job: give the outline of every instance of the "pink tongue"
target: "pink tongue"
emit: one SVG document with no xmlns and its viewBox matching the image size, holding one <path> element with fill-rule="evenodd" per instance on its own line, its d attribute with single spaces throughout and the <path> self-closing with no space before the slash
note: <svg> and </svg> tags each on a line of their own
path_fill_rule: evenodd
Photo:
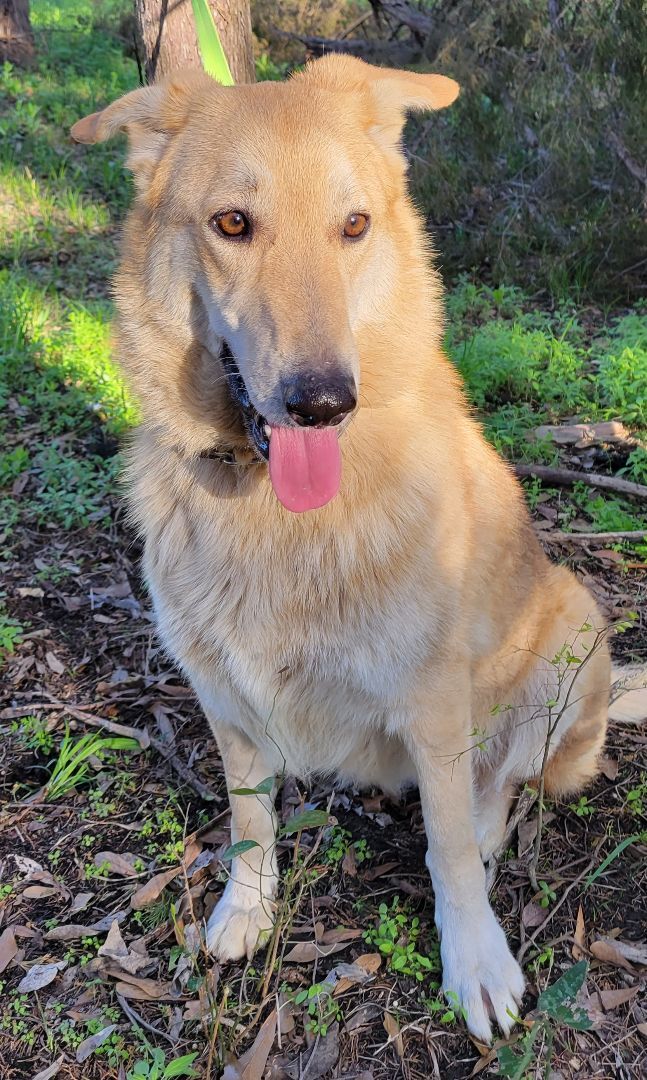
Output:
<svg viewBox="0 0 647 1080">
<path fill-rule="evenodd" d="M 341 458 L 336 428 L 273 427 L 270 440 L 269 465 L 270 476 L 275 494 L 284 507 L 293 512 L 297 513 L 315 509 L 328 503 L 338 492 L 341 474 Z"/>
</svg>

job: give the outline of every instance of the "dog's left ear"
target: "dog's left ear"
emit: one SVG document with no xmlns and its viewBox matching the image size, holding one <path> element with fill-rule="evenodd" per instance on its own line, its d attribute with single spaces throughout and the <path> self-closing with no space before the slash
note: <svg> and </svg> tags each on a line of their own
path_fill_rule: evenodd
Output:
<svg viewBox="0 0 647 1080">
<path fill-rule="evenodd" d="M 371 134 L 387 149 L 398 149 L 400 138 L 408 112 L 437 110 L 449 106 L 458 96 L 461 87 L 452 79 L 443 75 L 377 67 L 350 56 L 330 54 L 306 66 L 304 77 L 327 89 L 345 91 L 354 95 L 363 94 L 368 104 L 368 117 Z"/>
</svg>

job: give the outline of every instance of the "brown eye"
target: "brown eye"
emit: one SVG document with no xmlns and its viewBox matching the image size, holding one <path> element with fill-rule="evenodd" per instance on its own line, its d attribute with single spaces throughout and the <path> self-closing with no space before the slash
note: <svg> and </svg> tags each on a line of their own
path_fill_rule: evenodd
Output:
<svg viewBox="0 0 647 1080">
<path fill-rule="evenodd" d="M 361 236 L 366 230 L 369 223 L 368 215 L 361 213 L 353 213 L 348 216 L 344 224 L 343 235 L 348 238 L 355 239 Z"/>
<path fill-rule="evenodd" d="M 239 211 L 229 211 L 217 214 L 211 219 L 210 225 L 222 235 L 229 238 L 242 238 L 249 234 L 250 228 L 249 222 L 245 215 Z"/>
</svg>

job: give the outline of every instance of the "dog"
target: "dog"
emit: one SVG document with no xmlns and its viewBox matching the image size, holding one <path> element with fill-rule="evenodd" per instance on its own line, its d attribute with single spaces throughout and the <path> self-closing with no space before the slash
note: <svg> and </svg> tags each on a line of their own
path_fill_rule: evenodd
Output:
<svg viewBox="0 0 647 1080">
<path fill-rule="evenodd" d="M 279 877 L 275 848 L 276 816 L 268 779 L 285 773 L 396 793 L 413 784 L 420 789 L 445 987 L 457 995 L 473 1036 L 488 1043 L 494 1020 L 507 1036 L 524 994 L 524 978 L 488 901 L 484 863 L 501 843 L 517 786 L 543 775 L 548 794 L 574 793 L 595 775 L 608 717 L 610 665 L 604 621 L 591 595 L 567 569 L 549 563 L 534 534 L 519 483 L 483 435 L 467 404 L 458 373 L 442 353 L 442 292 L 420 216 L 409 199 L 401 137 L 407 112 L 446 108 L 459 90 L 450 77 L 377 68 L 348 56 L 328 55 L 285 82 L 223 88 L 200 71 L 185 72 L 133 92 L 73 126 L 73 139 L 92 144 L 125 130 L 137 193 L 125 227 L 115 286 L 117 353 L 144 415 L 128 453 L 129 506 L 145 540 L 144 569 L 163 644 L 191 682 L 217 740 L 229 790 L 262 787 L 256 798 L 231 793 L 231 840 L 257 842 L 233 860 L 230 878 L 206 928 L 208 949 L 222 962 L 250 956 L 273 922 Z"/>
</svg>

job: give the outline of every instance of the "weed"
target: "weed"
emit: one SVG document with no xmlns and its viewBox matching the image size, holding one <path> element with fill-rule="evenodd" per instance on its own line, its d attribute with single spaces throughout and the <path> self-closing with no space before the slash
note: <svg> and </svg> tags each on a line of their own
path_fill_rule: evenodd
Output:
<svg viewBox="0 0 647 1080">
<path fill-rule="evenodd" d="M 315 984 L 295 994 L 293 1000 L 296 1005 L 305 1005 L 309 1019 L 306 1022 L 306 1028 L 314 1034 L 325 1037 L 332 1022 L 341 1022 L 342 1016 L 338 1002 L 332 996 L 332 991 L 334 987 L 332 983 L 323 982 Z"/>
<path fill-rule="evenodd" d="M 642 816 L 647 806 L 647 774 L 643 773 L 639 784 L 627 792 L 624 807 L 626 811 L 635 816 Z"/>
<path fill-rule="evenodd" d="M 588 968 L 587 961 L 581 961 L 572 967 L 553 984 L 540 994 L 537 1004 L 538 1018 L 527 1032 L 517 1037 L 514 1043 L 501 1046 L 496 1051 L 501 1076 L 513 1080 L 521 1080 L 532 1071 L 532 1075 L 539 1074 L 539 1065 L 543 1064 L 542 1075 L 549 1076 L 556 1024 L 564 1024 L 570 1028 L 581 1031 L 590 1029 L 592 1024 L 585 1012 L 574 1005 L 575 999 L 585 980 Z"/>
<path fill-rule="evenodd" d="M 34 750 L 43 753 L 50 753 L 54 747 L 54 736 L 47 726 L 47 722 L 40 717 L 29 715 L 13 721 L 10 726 L 10 730 L 16 737 L 18 742 L 26 749 Z"/>
<path fill-rule="evenodd" d="M 371 858 L 373 854 L 366 839 L 352 840 L 352 833 L 336 825 L 330 833 L 324 855 L 325 861 L 331 865 L 335 866 L 340 864 L 348 852 L 352 848 L 354 852 L 356 862 L 360 864 Z"/>
<path fill-rule="evenodd" d="M 555 902 L 556 898 L 556 893 L 548 884 L 545 880 L 541 880 L 538 882 L 539 890 L 538 902 L 541 908 L 548 908 L 550 904 Z"/>
<path fill-rule="evenodd" d="M 587 796 L 581 796 L 577 803 L 573 803 L 569 804 L 569 808 L 579 817 L 585 818 L 590 817 L 595 813 L 595 808 L 591 803 Z"/>
<path fill-rule="evenodd" d="M 440 970 L 439 948 L 437 944 L 433 947 L 430 957 L 418 951 L 418 940 L 421 932 L 419 918 L 410 916 L 405 910 L 400 908 L 399 897 L 395 896 L 390 907 L 385 903 L 380 904 L 378 911 L 378 920 L 376 926 L 365 931 L 363 936 L 365 941 L 377 948 L 382 955 L 386 956 L 389 968 L 401 974 L 411 976 L 420 982 L 430 973 Z"/>
<path fill-rule="evenodd" d="M 172 804 L 155 807 L 154 818 L 149 818 L 140 829 L 140 836 L 148 840 L 146 847 L 147 854 L 155 857 L 159 862 L 172 864 L 176 863 L 182 858 L 184 847 L 183 839 L 185 830 L 184 820 L 179 817 L 178 810 Z"/>
<path fill-rule="evenodd" d="M 14 653 L 15 647 L 22 642 L 24 629 L 22 625 L 15 619 L 8 615 L 5 609 L 0 604 L 0 661 L 5 657 Z"/>
<path fill-rule="evenodd" d="M 139 749 L 139 745 L 135 739 L 120 737 L 106 737 L 98 733 L 89 733 L 75 740 L 71 735 L 67 726 L 51 775 L 44 788 L 45 797 L 51 802 L 64 796 L 89 780 L 91 758 L 103 758 L 108 752 Z"/>
<path fill-rule="evenodd" d="M 159 1048 L 154 1048 L 148 1044 L 148 1058 L 138 1060 L 126 1074 L 127 1080 L 171 1080 L 176 1077 L 197 1077 L 198 1073 L 193 1068 L 193 1063 L 198 1055 L 196 1052 L 173 1059 L 167 1062 L 165 1052 Z"/>
</svg>

